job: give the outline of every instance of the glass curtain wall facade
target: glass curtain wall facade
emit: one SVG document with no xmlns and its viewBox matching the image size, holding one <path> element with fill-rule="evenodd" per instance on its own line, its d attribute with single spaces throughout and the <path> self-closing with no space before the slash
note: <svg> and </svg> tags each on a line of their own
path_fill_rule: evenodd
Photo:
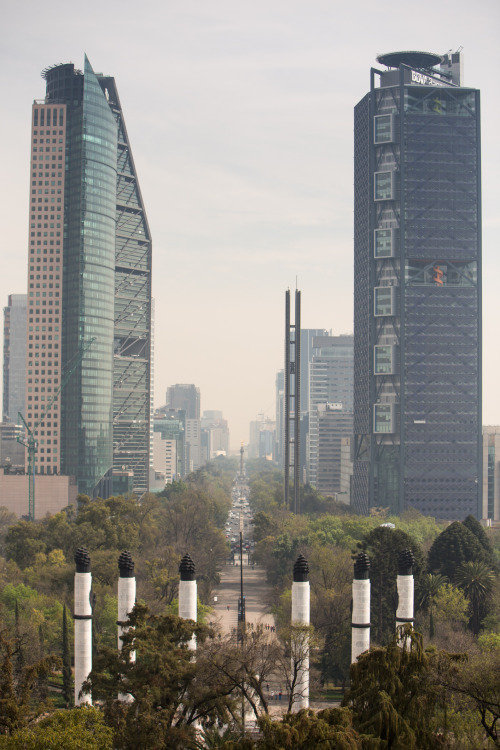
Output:
<svg viewBox="0 0 500 750">
<path fill-rule="evenodd" d="M 410 507 L 442 519 L 463 519 L 470 513 L 480 518 L 481 480 L 481 256 L 479 91 L 459 86 L 460 53 L 443 58 L 419 53 L 395 53 L 379 58 L 390 70 L 371 70 L 371 90 L 355 108 L 355 317 L 354 452 L 353 505 L 364 514 L 372 507 L 387 507 L 397 514 Z"/>
<path fill-rule="evenodd" d="M 127 380 L 132 401 L 141 389 L 139 376 L 126 380 L 116 359 L 123 351 L 122 335 L 124 312 L 119 292 L 124 285 L 138 296 L 134 278 L 143 276 L 143 267 L 136 257 L 129 280 L 125 283 L 120 264 L 125 243 L 119 206 L 123 199 L 123 174 L 132 160 L 122 156 L 129 146 L 117 112 L 119 100 L 110 96 L 112 80 L 95 74 L 86 56 L 83 73 L 70 64 L 56 65 L 42 72 L 46 82 L 46 100 L 34 103 L 32 127 L 32 174 L 31 237 L 37 237 L 36 228 L 52 229 L 49 240 L 31 239 L 29 261 L 27 422 L 31 428 L 43 414 L 49 400 L 62 383 L 63 387 L 41 425 L 36 469 L 40 473 L 60 473 L 76 476 L 79 493 L 106 496 L 112 492 L 112 468 L 118 464 L 121 471 L 137 471 L 137 492 L 147 490 L 149 454 L 149 372 L 150 328 L 144 333 L 143 319 L 150 322 L 150 231 L 143 231 L 148 251 L 146 293 L 142 295 L 145 311 L 142 315 L 129 309 L 135 327 L 140 319 L 142 347 L 132 344 L 131 358 L 148 362 L 141 368 L 147 381 L 147 402 L 144 446 L 133 439 L 133 450 L 122 451 L 118 459 L 114 455 L 114 440 L 123 443 L 120 427 L 114 429 L 119 399 L 125 400 L 117 385 Z M 138 243 L 129 231 L 130 255 Z M 135 409 L 134 418 L 138 424 L 143 416 Z M 145 471 L 138 464 L 136 453 L 140 453 Z M 54 198 L 36 197 L 43 190 Z M 39 299 L 41 287 L 51 289 Z M 92 340 L 92 344 L 82 353 L 82 347 Z"/>
<path fill-rule="evenodd" d="M 151 353 L 152 310 L 151 283 L 152 246 L 151 237 L 118 93 L 114 78 L 99 75 L 98 79 L 114 117 L 118 129 L 116 187 L 116 221 L 114 298 L 115 302 L 114 333 L 113 406 L 113 463 L 115 471 L 121 471 L 124 466 L 134 474 L 133 484 L 135 493 L 141 494 L 147 491 L 149 484 L 151 395 Z"/>
<path fill-rule="evenodd" d="M 46 72 L 47 90 L 46 103 L 65 100 L 67 108 L 66 139 L 66 173 L 64 203 L 62 346 L 62 371 L 68 370 L 78 359 L 82 345 L 91 339 L 95 339 L 64 387 L 61 400 L 61 473 L 76 476 L 79 492 L 92 496 L 96 487 L 112 466 L 112 401 L 114 297 L 115 218 L 117 138 L 114 119 L 89 61 L 86 57 L 83 76 L 71 66 L 58 66 Z"/>
</svg>

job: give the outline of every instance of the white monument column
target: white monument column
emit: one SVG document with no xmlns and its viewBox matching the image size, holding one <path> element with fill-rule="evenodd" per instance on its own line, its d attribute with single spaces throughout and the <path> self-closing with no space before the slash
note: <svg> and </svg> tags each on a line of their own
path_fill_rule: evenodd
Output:
<svg viewBox="0 0 500 750">
<path fill-rule="evenodd" d="M 197 622 L 197 585 L 195 575 L 195 565 L 189 554 L 185 554 L 179 566 L 180 579 L 178 600 L 179 604 L 179 617 Z M 196 639 L 194 633 L 187 646 L 194 651 L 196 648 Z"/>
<path fill-rule="evenodd" d="M 121 553 L 118 561 L 118 565 L 120 573 L 118 583 L 118 649 L 121 650 L 122 646 L 121 636 L 126 632 L 125 623 L 135 604 L 136 598 L 136 581 L 134 573 L 134 565 L 131 555 L 127 550 Z M 135 662 L 135 651 L 131 656 L 131 660 Z"/>
<path fill-rule="evenodd" d="M 79 696 L 82 686 L 92 669 L 92 614 L 90 557 L 87 549 L 82 547 L 77 550 L 75 554 L 76 571 L 74 585 L 74 620 L 75 636 L 74 640 L 75 684 L 75 707 L 84 704 L 92 704 L 91 695 L 86 694 Z"/>
<path fill-rule="evenodd" d="M 134 573 L 134 569 L 135 565 L 132 559 L 130 552 L 125 551 L 121 553 L 118 562 L 119 571 L 118 588 L 118 616 L 117 620 L 118 630 L 118 649 L 122 650 L 122 636 L 128 629 L 125 625 L 136 601 L 136 579 Z M 129 694 L 120 694 L 119 699 L 126 702 L 133 702 L 133 697 Z M 130 653 L 130 661 L 135 662 L 136 656 L 135 651 Z"/>
<path fill-rule="evenodd" d="M 294 698 L 292 706 L 292 711 L 296 712 L 309 707 L 309 634 L 300 626 L 310 626 L 310 586 L 308 578 L 309 572 L 308 564 L 303 555 L 299 555 L 294 565 L 292 591 L 292 607 L 291 624 L 293 628 L 298 626 L 299 630 L 294 634 L 292 629 L 292 653 L 291 662 L 292 670 L 292 679 L 296 669 L 296 678 L 294 690 Z"/>
<path fill-rule="evenodd" d="M 370 582 L 369 575 L 370 561 L 366 553 L 360 552 L 357 557 L 354 566 L 354 577 L 352 587 L 352 629 L 351 652 L 351 663 L 355 662 L 360 654 L 368 650 L 370 646 Z"/>
<path fill-rule="evenodd" d="M 409 622 L 413 627 L 414 615 L 414 589 L 413 566 L 415 562 L 415 558 L 413 552 L 409 549 L 405 549 L 400 552 L 398 560 L 397 592 L 398 594 L 398 605 L 396 615 L 396 631 L 400 630 L 403 625 Z"/>
</svg>

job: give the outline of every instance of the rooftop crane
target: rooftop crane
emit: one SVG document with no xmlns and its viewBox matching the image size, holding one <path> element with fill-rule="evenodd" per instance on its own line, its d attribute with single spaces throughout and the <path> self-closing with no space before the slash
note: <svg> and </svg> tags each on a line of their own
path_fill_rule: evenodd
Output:
<svg viewBox="0 0 500 750">
<path fill-rule="evenodd" d="M 26 436 L 17 436 L 17 441 L 27 448 L 28 456 L 29 498 L 29 520 L 35 521 L 35 486 L 36 464 L 36 454 L 38 447 L 38 441 L 35 436 L 36 432 L 51 409 L 59 395 L 83 359 L 84 356 L 96 339 L 95 336 L 81 343 L 79 350 L 73 362 L 62 378 L 59 386 L 48 402 L 46 407 L 35 424 L 30 429 L 22 414 L 18 411 L 18 415 L 26 431 Z"/>
</svg>

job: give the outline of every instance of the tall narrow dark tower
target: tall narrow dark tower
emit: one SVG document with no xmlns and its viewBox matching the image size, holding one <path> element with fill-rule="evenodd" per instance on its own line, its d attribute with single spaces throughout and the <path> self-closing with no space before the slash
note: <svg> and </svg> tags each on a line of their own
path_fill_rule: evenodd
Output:
<svg viewBox="0 0 500 750">
<path fill-rule="evenodd" d="M 300 290 L 295 290 L 295 323 L 291 325 L 290 310 L 290 291 L 287 289 L 285 303 L 285 400 L 284 429 L 284 495 L 285 505 L 291 508 L 297 514 L 300 510 L 300 371 L 300 341 L 301 319 L 301 294 Z M 290 498 L 290 473 L 293 467 L 293 505 Z"/>
<path fill-rule="evenodd" d="M 481 189 L 480 166 L 480 91 L 462 86 L 462 52 L 441 55 L 414 51 L 385 54 L 377 58 L 382 69 L 371 69 L 371 89 L 355 108 L 354 187 L 354 464 L 352 504 L 358 511 L 368 513 L 370 508 L 380 506 L 399 514 L 409 507 L 440 519 L 459 520 L 470 514 L 480 518 L 482 471 L 481 399 Z"/>
</svg>

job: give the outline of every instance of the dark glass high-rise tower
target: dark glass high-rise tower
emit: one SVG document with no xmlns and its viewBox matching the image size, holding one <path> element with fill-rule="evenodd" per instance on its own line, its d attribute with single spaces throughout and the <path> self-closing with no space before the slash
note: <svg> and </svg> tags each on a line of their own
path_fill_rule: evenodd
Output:
<svg viewBox="0 0 500 750">
<path fill-rule="evenodd" d="M 461 52 L 442 56 L 417 52 L 383 54 L 377 59 L 383 69 L 371 69 L 371 90 L 355 107 L 355 133 L 354 400 L 354 452 L 353 505 L 364 514 L 372 507 L 387 507 L 397 514 L 410 507 L 442 519 L 464 519 L 469 513 L 480 516 L 481 480 L 481 258 L 480 129 L 479 91 L 461 86 Z"/>
<path fill-rule="evenodd" d="M 46 98 L 33 104 L 32 136 L 29 273 L 28 286 L 28 335 L 26 420 L 30 428 L 38 422 L 69 371 L 73 371 L 38 430 L 37 472 L 44 474 L 63 473 L 77 477 L 78 491 L 90 495 L 111 493 L 113 467 L 134 472 L 134 490 L 140 494 L 148 489 L 149 457 L 151 315 L 151 242 L 114 79 L 94 73 L 87 57 L 83 72 L 75 69 L 73 64 L 60 64 L 46 69 L 42 74 L 46 81 Z M 95 339 L 81 358 L 82 344 Z"/>
</svg>

